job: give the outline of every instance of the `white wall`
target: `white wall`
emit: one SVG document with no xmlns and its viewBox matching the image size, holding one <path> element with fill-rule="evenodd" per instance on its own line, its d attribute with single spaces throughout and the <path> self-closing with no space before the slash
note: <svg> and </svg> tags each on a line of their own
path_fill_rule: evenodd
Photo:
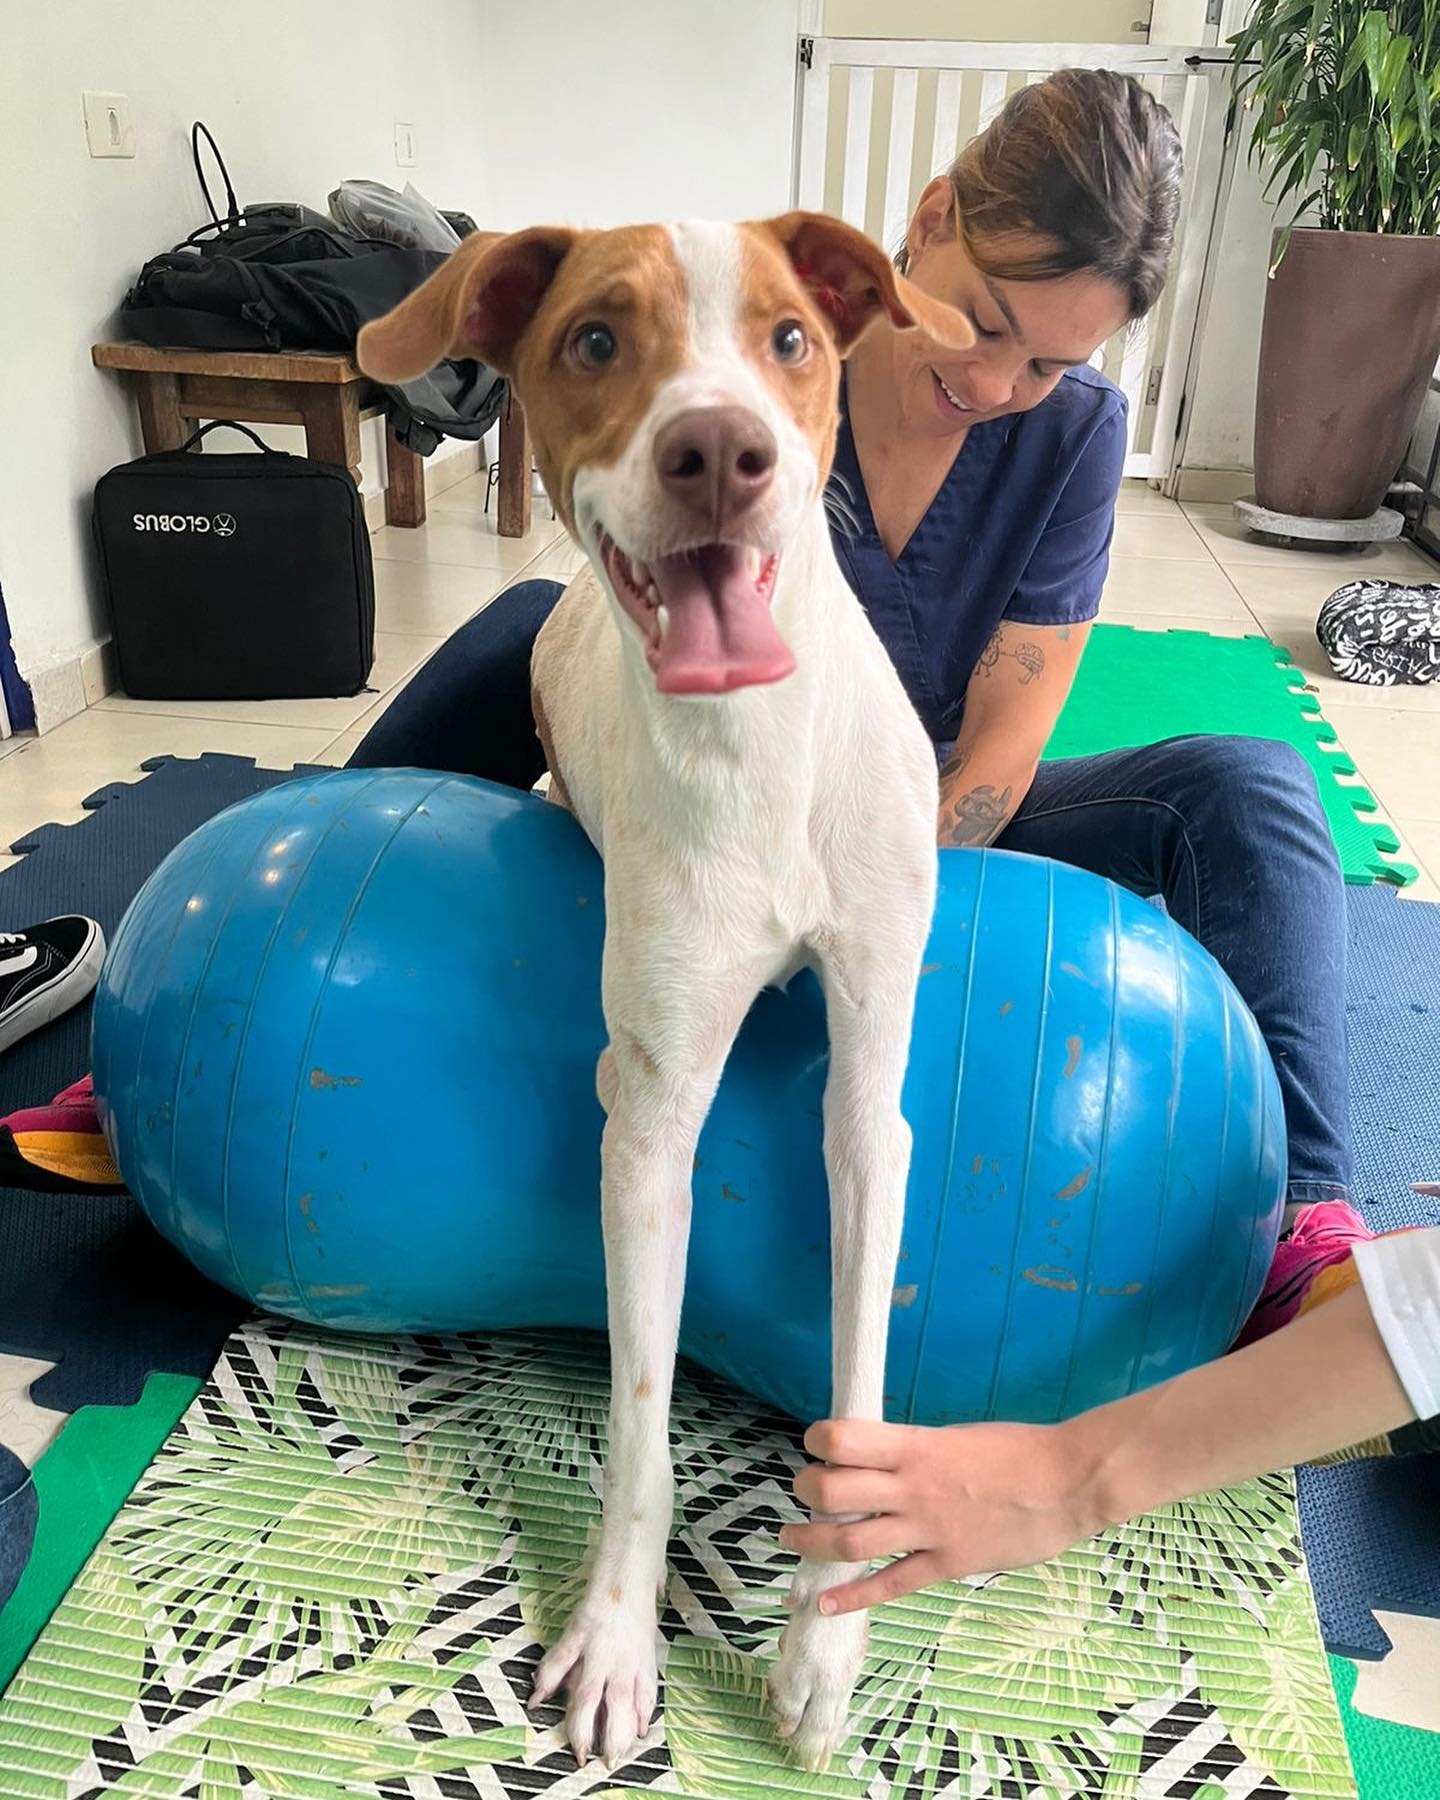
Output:
<svg viewBox="0 0 1440 1800">
<path fill-rule="evenodd" d="M 1153 0 L 1149 29 L 1149 41 L 1154 44 L 1177 45 L 1194 45 L 1211 44 L 1216 41 L 1216 27 L 1206 24 L 1207 0 Z"/>
<path fill-rule="evenodd" d="M 1149 0 L 824 0 L 824 32 L 829 35 L 855 37 L 910 38 L 980 42 L 1038 41 L 1122 43 L 1144 41 Z"/>
<path fill-rule="evenodd" d="M 188 128 L 197 115 L 209 123 L 226 155 L 240 200 L 300 199 L 323 211 L 328 191 L 343 178 L 367 175 L 402 187 L 407 176 L 439 204 L 474 211 L 483 197 L 485 93 L 481 0 L 426 0 L 401 8 L 389 1 L 149 0 L 123 7 L 110 0 L 46 0 L 7 6 L 0 64 L 0 237 L 7 265 L 0 283 L 0 385 L 7 428 L 0 435 L 0 573 L 20 667 L 34 687 L 43 727 L 66 688 L 47 704 L 46 672 L 65 667 L 106 631 L 89 566 L 88 495 L 99 473 L 141 451 L 133 403 L 116 378 L 90 367 L 90 344 L 115 332 L 113 312 L 140 263 L 202 223 L 206 215 L 189 164 Z M 138 150 L 133 160 L 91 160 L 83 136 L 83 89 L 124 92 L 132 104 Z M 418 125 L 418 166 L 401 174 L 394 165 L 393 122 L 399 118 Z M 375 486 L 378 440 L 371 430 L 366 481 Z"/>
<path fill-rule="evenodd" d="M 601 226 L 663 218 L 759 216 L 786 208 L 789 198 L 798 0 L 508 0 L 483 0 L 477 99 L 488 156 L 484 222 L 509 229 L 549 221 Z"/>
</svg>

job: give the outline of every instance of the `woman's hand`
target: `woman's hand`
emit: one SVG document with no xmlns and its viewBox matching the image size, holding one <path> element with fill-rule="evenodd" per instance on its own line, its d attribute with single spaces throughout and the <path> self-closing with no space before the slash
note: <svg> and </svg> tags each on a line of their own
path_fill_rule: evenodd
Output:
<svg viewBox="0 0 1440 1800">
<path fill-rule="evenodd" d="M 780 1543 L 810 1560 L 865 1561 L 887 1556 L 900 1558 L 864 1579 L 829 1590 L 820 1600 L 821 1612 L 842 1613 L 884 1602 L 935 1583 L 1045 1561 L 1108 1524 L 1098 1493 L 1101 1459 L 1089 1450 L 1080 1434 L 1065 1427 L 988 1423 L 961 1427 L 927 1428 L 830 1420 L 813 1426 L 805 1438 L 806 1449 L 828 1466 L 809 1465 L 796 1477 L 795 1494 L 810 1509 L 828 1515 L 871 1515 L 849 1523 L 819 1522 L 783 1528 Z"/>
<path fill-rule="evenodd" d="M 821 1612 L 848 1612 L 897 1597 L 932 1583 L 1013 1568 L 1048 1559 L 1097 1532 L 1158 1506 L 1334 1452 L 1415 1419 L 1415 1414 L 1359 1284 L 1264 1339 L 1161 1384 L 1051 1427 L 996 1423 L 928 1428 L 830 1420 L 810 1428 L 804 1443 L 826 1466 L 807 1466 L 795 1479 L 796 1496 L 818 1513 L 849 1516 L 849 1522 L 819 1522 L 783 1528 L 780 1542 L 810 1560 L 861 1562 L 888 1556 L 900 1559 L 874 1574 L 821 1595 Z M 1429 1267 L 1417 1251 L 1417 1293 L 1423 1293 Z"/>
</svg>

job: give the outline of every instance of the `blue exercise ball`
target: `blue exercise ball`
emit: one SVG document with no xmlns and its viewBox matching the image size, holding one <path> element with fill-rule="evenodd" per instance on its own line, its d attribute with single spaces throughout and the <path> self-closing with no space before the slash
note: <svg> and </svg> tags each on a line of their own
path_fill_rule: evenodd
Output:
<svg viewBox="0 0 1440 1800">
<path fill-rule="evenodd" d="M 103 1123 L 127 1184 L 156 1228 L 213 1280 L 265 1309 L 332 1328 L 375 1333 L 604 1325 L 605 1300 L 599 1202 L 602 868 L 571 817 L 532 797 L 460 776 L 357 769 L 298 779 L 249 798 L 197 830 L 150 877 L 116 934 L 95 1003 L 94 1074 Z M 942 852 L 939 900 L 918 1002 L 904 1105 L 916 1139 L 888 1349 L 887 1414 L 902 1421 L 1055 1420 L 1176 1373 L 1225 1350 L 1255 1300 L 1276 1240 L 1285 1177 L 1284 1122 L 1275 1074 L 1253 1019 L 1216 963 L 1160 910 L 1078 869 L 1001 852 Z M 824 1414 L 829 1400 L 829 1222 L 821 1148 L 826 1036 L 819 982 L 806 975 L 758 1000 L 738 1040 L 698 1150 L 682 1351 L 802 1420 Z"/>
</svg>

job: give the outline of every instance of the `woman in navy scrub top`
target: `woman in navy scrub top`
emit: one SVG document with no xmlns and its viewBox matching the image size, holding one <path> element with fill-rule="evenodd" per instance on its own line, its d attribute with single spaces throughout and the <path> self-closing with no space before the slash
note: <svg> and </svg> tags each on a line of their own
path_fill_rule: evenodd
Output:
<svg viewBox="0 0 1440 1800">
<path fill-rule="evenodd" d="M 1016 93 L 993 123 L 920 198 L 900 260 L 916 284 L 966 312 L 978 336 L 967 353 L 942 352 L 919 335 L 876 326 L 848 360 L 831 500 L 835 552 L 938 749 L 941 845 L 995 845 L 1082 866 L 1164 904 L 1226 967 L 1266 1035 L 1283 1091 L 1289 1137 L 1289 1229 L 1249 1332 L 1257 1336 L 1292 1317 L 1313 1275 L 1367 1234 L 1348 1203 L 1351 1174 L 1343 996 L 1345 937 L 1342 879 L 1311 771 L 1290 747 L 1261 739 L 1186 737 L 1134 750 L 1042 763 L 1039 759 L 1068 694 L 1100 603 L 1126 446 L 1125 399 L 1088 361 L 1100 345 L 1155 304 L 1163 285 L 1181 188 L 1180 146 L 1170 117 L 1129 77 L 1073 70 Z M 356 751 L 353 765 L 453 769 L 529 789 L 544 770 L 530 709 L 529 652 L 561 589 L 552 581 L 514 586 L 461 630 L 414 680 Z"/>
</svg>

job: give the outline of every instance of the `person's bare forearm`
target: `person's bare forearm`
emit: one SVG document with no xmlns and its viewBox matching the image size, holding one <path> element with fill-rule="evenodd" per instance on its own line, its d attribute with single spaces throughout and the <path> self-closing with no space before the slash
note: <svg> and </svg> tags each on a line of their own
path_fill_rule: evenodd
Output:
<svg viewBox="0 0 1440 1800">
<path fill-rule="evenodd" d="M 1047 1560 L 1089 1536 L 1161 1505 L 1348 1447 L 1404 1424 L 1415 1415 L 1370 1314 L 1366 1293 L 1358 1286 L 1255 1345 L 1141 1393 L 1054 1427 L 997 1423 L 925 1428 L 831 1419 L 810 1428 L 805 1446 L 817 1460 L 796 1477 L 797 1497 L 826 1517 L 784 1529 L 782 1543 L 815 1560 L 897 1559 L 821 1596 L 822 1611 L 850 1612 L 935 1583 Z"/>
<path fill-rule="evenodd" d="M 986 741 L 971 746 L 960 741 L 941 771 L 938 840 L 941 847 L 983 847 L 995 842 L 1023 801 L 1035 774 L 1034 761 L 1018 763 L 987 735 Z"/>
<path fill-rule="evenodd" d="M 1415 1416 L 1377 1329 L 1363 1288 L 1357 1287 L 1247 1349 L 1203 1366 L 1151 1390 L 1096 1410 L 1064 1426 L 1082 1463 L 1092 1468 L 1097 1512 L 1114 1524 L 1151 1508 L 1312 1459 L 1394 1429 Z"/>
</svg>

